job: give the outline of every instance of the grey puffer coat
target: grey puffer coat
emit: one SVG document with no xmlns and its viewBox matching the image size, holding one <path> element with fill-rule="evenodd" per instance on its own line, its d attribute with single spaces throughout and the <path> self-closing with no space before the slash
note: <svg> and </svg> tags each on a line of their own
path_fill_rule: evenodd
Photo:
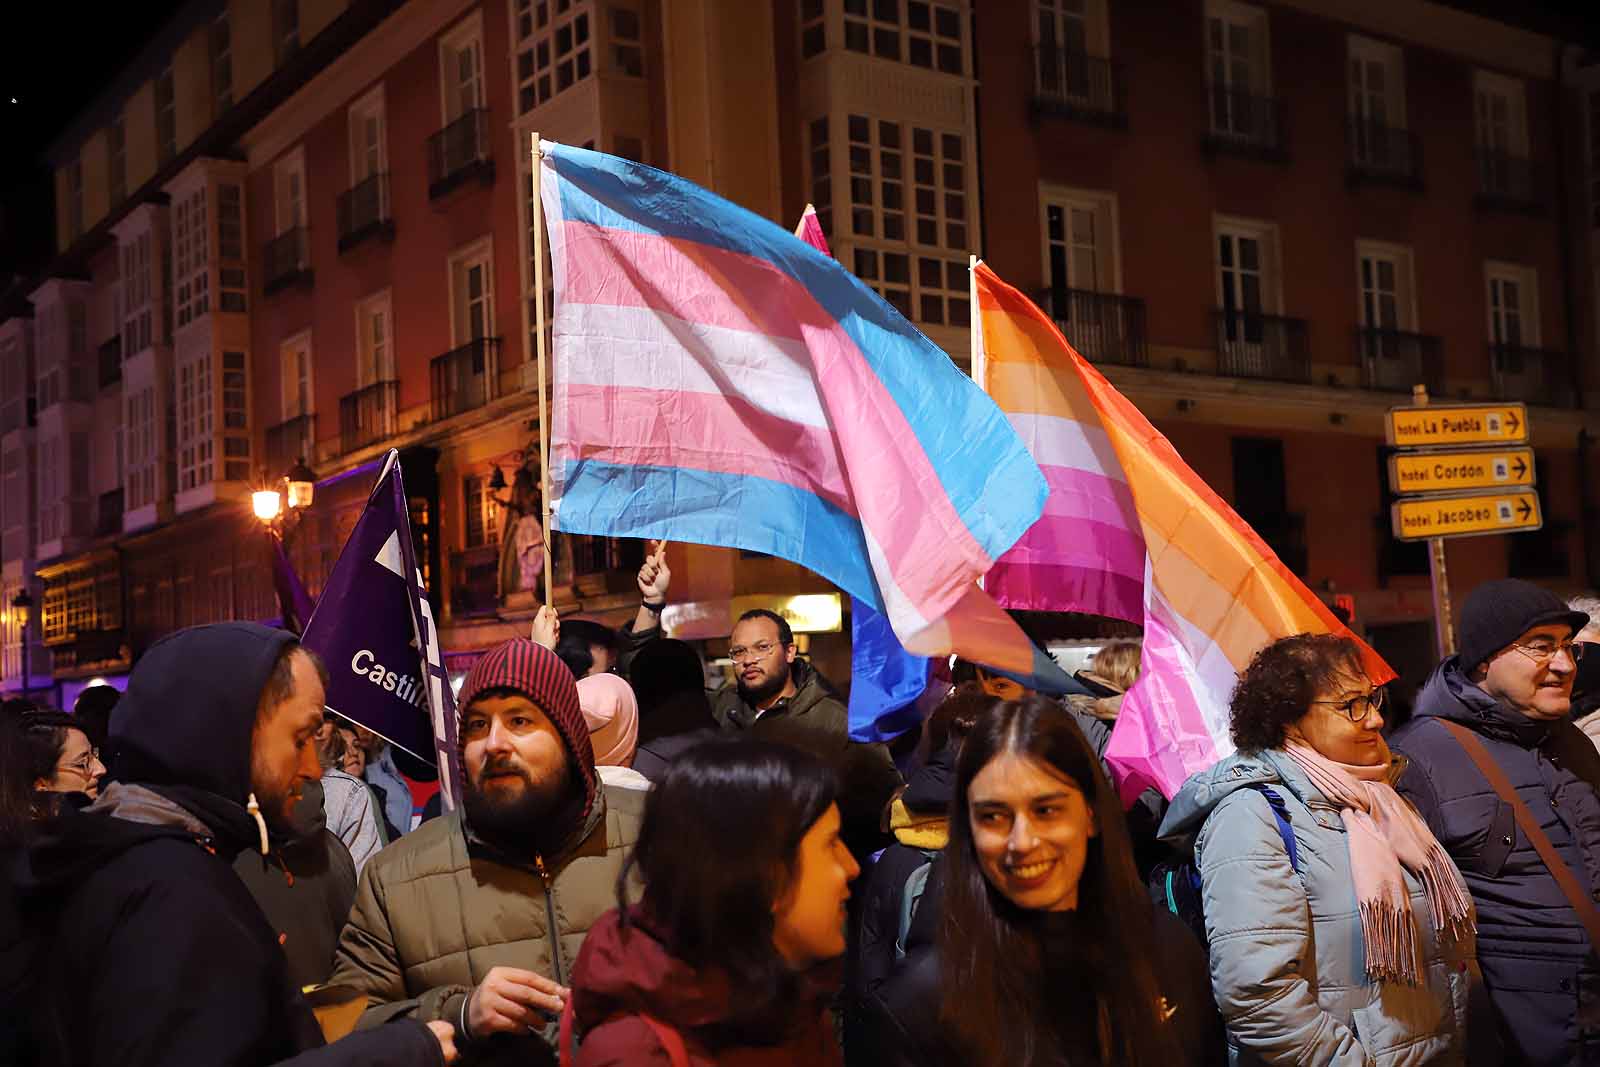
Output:
<svg viewBox="0 0 1600 1067">
<path fill-rule="evenodd" d="M 1231 1063 L 1403 1067 L 1464 1063 L 1468 981 L 1473 945 L 1437 938 L 1421 882 L 1406 874 L 1424 962 L 1424 981 L 1416 987 L 1368 979 L 1346 831 L 1338 811 L 1281 749 L 1234 756 L 1188 779 L 1172 802 L 1160 832 L 1165 839 L 1198 832 L 1194 852 L 1201 877 L 1213 991 L 1227 1027 Z M 1255 785 L 1272 786 L 1284 799 L 1297 844 L 1299 872 L 1291 864 L 1268 802 Z"/>
</svg>

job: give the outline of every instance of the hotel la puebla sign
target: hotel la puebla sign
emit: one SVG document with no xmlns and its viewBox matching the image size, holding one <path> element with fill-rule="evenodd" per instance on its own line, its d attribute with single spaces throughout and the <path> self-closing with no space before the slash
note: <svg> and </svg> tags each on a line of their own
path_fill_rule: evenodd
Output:
<svg viewBox="0 0 1600 1067">
<path fill-rule="evenodd" d="M 1389 488 L 1399 499 L 1391 508 L 1392 535 L 1405 541 L 1525 532 L 1541 528 L 1542 519 L 1533 448 L 1524 446 L 1531 436 L 1524 404 L 1480 404 L 1439 406 L 1423 405 L 1391 409 L 1387 421 L 1388 442 L 1400 449 L 1388 462 Z"/>
<path fill-rule="evenodd" d="M 1454 446 L 1494 444 L 1518 444 L 1528 440 L 1528 426 L 1525 405 L 1517 403 L 1408 407 L 1391 409 L 1387 421 L 1388 444 L 1398 447 Z"/>
</svg>

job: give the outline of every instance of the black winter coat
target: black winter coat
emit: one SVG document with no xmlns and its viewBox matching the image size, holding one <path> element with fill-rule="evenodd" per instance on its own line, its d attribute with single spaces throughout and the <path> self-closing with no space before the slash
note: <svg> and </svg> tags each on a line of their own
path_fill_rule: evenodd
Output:
<svg viewBox="0 0 1600 1067">
<path fill-rule="evenodd" d="M 443 1063 L 437 1042 L 420 1022 L 386 1026 L 325 1046 L 313 1013 L 291 980 L 277 935 L 229 864 L 252 838 L 254 824 L 241 805 L 250 788 L 250 739 L 260 692 L 289 635 L 250 624 L 224 624 L 179 632 L 158 642 L 144 655 L 112 717 L 113 782 L 90 810 L 67 813 L 42 827 L 10 871 L 20 907 L 44 945 L 32 990 L 41 1061 L 46 1067 L 193 1065 L 328 1067 L 347 1064 L 424 1067 Z"/>
<path fill-rule="evenodd" d="M 1536 721 L 1504 706 L 1466 679 L 1452 656 L 1438 668 L 1420 692 L 1413 720 L 1394 735 L 1393 746 L 1411 761 L 1396 788 L 1412 802 L 1459 867 L 1477 906 L 1477 955 L 1505 1045 L 1505 1063 L 1537 1067 L 1600 1063 L 1600 972 L 1583 926 L 1534 848 L 1515 823 L 1511 808 L 1502 802 L 1466 752 L 1438 720 L 1447 719 L 1474 730 L 1584 888 L 1600 900 L 1600 798 L 1593 783 L 1600 783 L 1600 752 L 1569 720 Z"/>
</svg>

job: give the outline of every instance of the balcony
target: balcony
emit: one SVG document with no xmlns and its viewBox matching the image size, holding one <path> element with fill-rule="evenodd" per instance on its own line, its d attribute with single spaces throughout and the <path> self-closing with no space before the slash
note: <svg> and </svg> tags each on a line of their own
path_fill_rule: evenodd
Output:
<svg viewBox="0 0 1600 1067">
<path fill-rule="evenodd" d="M 1489 350 L 1492 386 L 1496 399 L 1555 407 L 1572 408 L 1577 406 L 1569 361 L 1564 353 L 1504 343 L 1492 343 Z"/>
<path fill-rule="evenodd" d="M 494 163 L 490 156 L 489 113 L 485 108 L 470 109 L 428 139 L 429 175 L 429 198 L 437 199 L 473 177 L 478 177 L 486 185 L 492 184 L 494 177 Z"/>
<path fill-rule="evenodd" d="M 121 366 L 122 345 L 120 333 L 100 345 L 97 352 L 98 372 L 98 388 L 104 389 L 120 382 L 122 377 Z"/>
<path fill-rule="evenodd" d="M 1478 180 L 1475 202 L 1481 209 L 1505 210 L 1537 215 L 1543 213 L 1540 176 L 1529 159 L 1503 151 L 1481 148 L 1475 149 L 1475 162 Z"/>
<path fill-rule="evenodd" d="M 98 497 L 95 529 L 94 536 L 101 537 L 119 534 L 122 529 L 124 506 L 124 490 L 119 488 L 102 494 Z"/>
<path fill-rule="evenodd" d="M 267 241 L 263 249 L 264 281 L 264 293 L 271 294 L 293 284 L 311 285 L 313 277 L 310 262 L 308 233 L 305 227 L 294 227 Z"/>
<path fill-rule="evenodd" d="M 1202 148 L 1209 154 L 1226 153 L 1250 156 L 1285 163 L 1288 158 L 1283 137 L 1284 123 L 1284 108 L 1279 100 L 1221 85 L 1211 85 L 1208 90 L 1210 113 L 1210 128 L 1202 139 Z"/>
<path fill-rule="evenodd" d="M 1078 352 L 1093 363 L 1143 367 L 1148 364 L 1145 307 L 1143 299 L 1087 290 L 1062 288 L 1041 292 L 1036 298 L 1041 307 L 1048 308 L 1056 324 Z"/>
<path fill-rule="evenodd" d="M 315 414 L 306 414 L 289 419 L 267 429 L 265 459 L 269 471 L 274 478 L 302 458 L 315 458 Z"/>
<path fill-rule="evenodd" d="M 436 421 L 480 407 L 494 399 L 498 373 L 499 338 L 478 338 L 433 359 L 431 363 L 431 417 Z"/>
<path fill-rule="evenodd" d="M 395 232 L 390 210 L 388 173 L 377 173 L 363 180 L 337 198 L 338 237 L 338 249 L 342 253 L 372 236 L 382 235 L 385 240 L 392 240 Z"/>
<path fill-rule="evenodd" d="M 1218 354 L 1218 373 L 1223 376 L 1306 383 L 1311 381 L 1311 373 L 1307 327 L 1304 320 L 1266 314 L 1218 308 L 1213 314 Z"/>
<path fill-rule="evenodd" d="M 1365 119 L 1352 118 L 1349 123 L 1350 153 L 1347 180 L 1350 185 L 1371 182 L 1396 185 L 1418 191 L 1422 189 L 1422 151 L 1420 137 L 1408 130 Z"/>
<path fill-rule="evenodd" d="M 1368 390 L 1410 393 L 1416 384 L 1425 384 L 1431 393 L 1438 395 L 1444 392 L 1442 344 L 1439 337 L 1391 329 L 1360 327 L 1355 330 L 1355 345 L 1363 370 L 1364 385 Z"/>
<path fill-rule="evenodd" d="M 398 381 L 390 380 L 378 382 L 343 396 L 340 401 L 340 426 L 341 452 L 349 453 L 394 435 L 397 431 Z"/>
<path fill-rule="evenodd" d="M 1119 70 L 1109 60 L 1053 46 L 1035 46 L 1035 88 L 1032 103 L 1034 113 L 1060 116 L 1117 128 L 1127 128 L 1125 96 Z"/>
</svg>

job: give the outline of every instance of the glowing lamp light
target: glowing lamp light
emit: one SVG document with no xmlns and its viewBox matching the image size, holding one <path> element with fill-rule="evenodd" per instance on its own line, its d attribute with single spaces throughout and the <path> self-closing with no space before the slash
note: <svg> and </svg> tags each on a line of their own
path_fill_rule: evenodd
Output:
<svg viewBox="0 0 1600 1067">
<path fill-rule="evenodd" d="M 267 489 L 251 493 L 253 511 L 256 517 L 264 523 L 270 523 L 278 517 L 282 503 L 280 493 L 275 490 Z"/>
<path fill-rule="evenodd" d="M 307 466 L 302 457 L 286 474 L 288 505 L 291 510 L 299 510 L 309 506 L 313 501 L 316 477 L 314 472 Z"/>
</svg>

